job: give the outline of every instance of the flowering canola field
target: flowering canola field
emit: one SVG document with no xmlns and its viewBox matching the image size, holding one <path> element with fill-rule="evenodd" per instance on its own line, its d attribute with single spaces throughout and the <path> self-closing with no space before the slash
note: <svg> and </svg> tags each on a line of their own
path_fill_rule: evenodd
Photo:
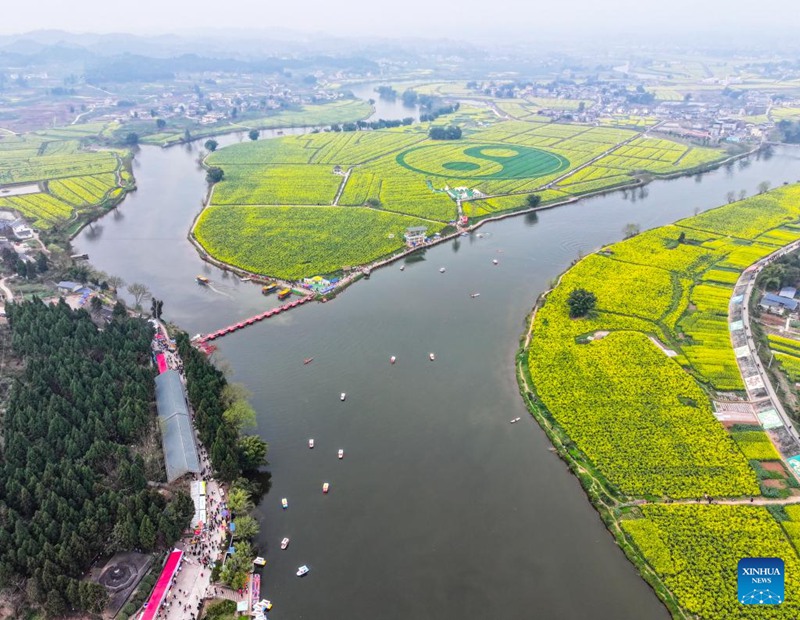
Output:
<svg viewBox="0 0 800 620">
<path fill-rule="evenodd" d="M 762 430 L 742 430 L 729 434 L 713 415 L 708 390 L 744 390 L 733 355 L 727 320 L 728 305 L 738 271 L 799 236 L 800 186 L 789 186 L 647 232 L 608 247 L 580 261 L 566 273 L 535 314 L 527 362 L 537 398 L 611 490 L 620 497 L 673 498 L 687 503 L 654 503 L 635 508 L 620 519 L 622 530 L 686 613 L 702 619 L 756 618 L 793 619 L 800 617 L 800 562 L 796 545 L 800 535 L 800 508 L 776 517 L 764 507 L 749 505 L 748 498 L 760 495 L 757 477 L 748 460 L 774 460 L 780 457 Z M 782 557 L 786 563 L 786 603 L 772 607 L 743 607 L 736 599 L 736 563 L 740 557 Z M 587 318 L 570 319 L 566 299 L 574 288 L 585 288 L 597 296 L 596 311 Z M 743 505 L 703 505 L 691 501 L 704 496 L 743 498 Z M 796 350 L 773 337 L 770 345 L 791 359 Z M 679 355 L 670 358 L 651 341 L 655 337 Z"/>
</svg>

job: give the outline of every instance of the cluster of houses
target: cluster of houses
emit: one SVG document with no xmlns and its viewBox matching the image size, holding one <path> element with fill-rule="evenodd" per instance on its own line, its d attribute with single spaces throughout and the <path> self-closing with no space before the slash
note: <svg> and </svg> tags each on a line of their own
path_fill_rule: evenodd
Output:
<svg viewBox="0 0 800 620">
<path fill-rule="evenodd" d="M 759 303 L 759 307 L 764 311 L 781 316 L 797 312 L 800 305 L 800 300 L 796 299 L 797 291 L 796 287 L 784 287 L 777 294 L 773 293 L 765 293 L 762 297 Z"/>
</svg>

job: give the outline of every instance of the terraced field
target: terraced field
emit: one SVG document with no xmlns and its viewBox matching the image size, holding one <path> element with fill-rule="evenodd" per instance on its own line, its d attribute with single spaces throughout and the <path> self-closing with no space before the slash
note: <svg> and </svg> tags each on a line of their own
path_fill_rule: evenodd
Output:
<svg viewBox="0 0 800 620">
<path fill-rule="evenodd" d="M 66 128 L 22 136 L 0 136 L 0 186 L 37 183 L 42 191 L 38 193 L 0 198 L 0 208 L 15 210 L 37 228 L 48 229 L 72 220 L 91 209 L 97 208 L 121 197 L 124 190 L 118 181 L 118 174 L 122 179 L 122 186 L 132 186 L 133 181 L 128 172 L 122 168 L 120 153 L 113 151 L 83 151 L 79 138 L 97 134 L 105 125 L 77 125 Z"/>
<path fill-rule="evenodd" d="M 790 620 L 800 616 L 800 582 L 799 569 L 800 509 L 770 512 L 764 507 L 745 505 L 697 505 L 693 500 L 704 496 L 741 498 L 742 503 L 759 494 L 760 462 L 776 462 L 780 457 L 765 433 L 757 427 L 728 431 L 714 418 L 707 390 L 744 391 L 732 349 L 727 317 L 733 282 L 743 268 L 800 236 L 800 185 L 790 186 L 637 235 L 585 258 L 569 270 L 535 313 L 526 365 L 540 406 L 568 440 L 571 455 L 595 474 L 618 499 L 671 497 L 686 503 L 656 503 L 614 513 L 629 544 L 646 561 L 686 614 L 707 620 L 764 617 L 762 609 L 739 605 L 735 596 L 736 563 L 740 557 L 782 557 L 787 564 L 787 602 L 769 609 L 769 618 Z M 574 288 L 585 288 L 597 295 L 597 310 L 586 318 L 570 319 L 566 300 Z M 793 364 L 800 358 L 800 344 L 771 335 L 770 346 Z M 655 336 L 678 354 L 669 358 L 649 338 Z"/>
</svg>

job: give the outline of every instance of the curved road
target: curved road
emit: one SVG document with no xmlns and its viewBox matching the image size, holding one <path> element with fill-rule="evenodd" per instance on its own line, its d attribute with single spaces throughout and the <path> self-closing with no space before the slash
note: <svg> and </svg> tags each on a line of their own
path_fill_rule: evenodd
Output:
<svg viewBox="0 0 800 620">
<path fill-rule="evenodd" d="M 778 413 L 789 435 L 800 444 L 800 435 L 785 410 L 772 385 L 769 377 L 758 355 L 750 326 L 749 303 L 758 274 L 768 265 L 775 260 L 791 252 L 800 248 L 800 240 L 797 240 L 762 259 L 752 265 L 741 274 L 735 286 L 734 291 L 746 284 L 742 304 L 742 320 L 750 355 L 755 363 L 771 404 Z"/>
</svg>

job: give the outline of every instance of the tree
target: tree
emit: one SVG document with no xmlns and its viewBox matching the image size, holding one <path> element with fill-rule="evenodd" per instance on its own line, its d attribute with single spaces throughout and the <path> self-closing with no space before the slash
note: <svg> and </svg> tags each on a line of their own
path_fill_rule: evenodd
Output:
<svg viewBox="0 0 800 620">
<path fill-rule="evenodd" d="M 228 496 L 228 508 L 236 514 L 243 514 L 248 512 L 254 508 L 254 504 L 250 497 L 249 493 L 245 490 L 235 486 L 230 489 Z"/>
<path fill-rule="evenodd" d="M 255 129 L 251 129 L 248 133 L 248 136 L 251 141 L 255 141 L 259 139 L 260 134 L 259 130 Z"/>
<path fill-rule="evenodd" d="M 635 223 L 629 223 L 624 226 L 622 233 L 625 239 L 631 238 L 637 235 L 641 232 L 640 226 Z"/>
<path fill-rule="evenodd" d="M 145 551 L 149 551 L 155 548 L 156 542 L 156 530 L 154 524 L 146 514 L 141 522 L 139 529 L 139 542 L 141 546 Z"/>
<path fill-rule="evenodd" d="M 127 287 L 128 294 L 129 292 L 134 298 L 136 308 L 141 308 L 141 302 L 146 299 L 151 297 L 151 294 L 149 290 L 144 284 L 138 283 L 133 283 Z"/>
<path fill-rule="evenodd" d="M 372 197 L 372 198 L 367 199 L 366 203 L 365 204 L 370 207 L 373 208 L 379 208 L 382 204 L 379 198 Z"/>
<path fill-rule="evenodd" d="M 526 204 L 528 207 L 535 208 L 540 204 L 541 200 L 541 196 L 536 194 L 528 194 L 526 197 Z"/>
<path fill-rule="evenodd" d="M 107 276 L 106 281 L 110 288 L 115 291 L 126 284 L 120 276 Z"/>
<path fill-rule="evenodd" d="M 256 426 L 256 415 L 255 411 L 247 401 L 243 400 L 238 400 L 233 403 L 224 411 L 223 416 L 224 421 L 232 426 L 237 432 L 244 427 Z"/>
<path fill-rule="evenodd" d="M 163 300 L 159 300 L 155 298 L 152 298 L 151 303 L 151 313 L 152 317 L 156 319 L 160 319 L 162 314 L 163 308 Z"/>
<path fill-rule="evenodd" d="M 746 190 L 742 189 L 739 193 L 739 200 L 743 200 L 746 198 L 747 194 Z"/>
<path fill-rule="evenodd" d="M 48 260 L 46 255 L 40 251 L 37 256 L 36 262 L 36 266 L 39 273 L 45 273 L 49 268 Z"/>
<path fill-rule="evenodd" d="M 97 296 L 92 296 L 90 301 L 90 305 L 92 312 L 97 313 L 102 309 L 103 305 L 101 298 Z"/>
<path fill-rule="evenodd" d="M 217 151 L 216 150 L 218 146 L 218 142 L 217 141 L 213 139 L 208 139 L 204 144 L 205 148 L 211 152 Z"/>
<path fill-rule="evenodd" d="M 189 142 L 192 140 L 192 136 L 190 130 L 187 128 L 186 127 L 184 134 L 184 140 L 185 142 Z"/>
<path fill-rule="evenodd" d="M 45 605 L 45 609 L 50 617 L 57 617 L 62 616 L 66 613 L 67 609 L 66 603 L 62 595 L 59 591 L 55 589 L 48 591 Z"/>
<path fill-rule="evenodd" d="M 268 447 L 267 443 L 257 436 L 253 435 L 247 435 L 240 438 L 238 442 L 239 456 L 240 466 L 244 472 L 255 471 L 260 467 L 266 464 L 266 458 Z"/>
<path fill-rule="evenodd" d="M 129 132 L 126 136 L 124 140 L 125 145 L 132 146 L 136 146 L 139 142 L 139 135 L 134 132 Z"/>
<path fill-rule="evenodd" d="M 252 517 L 248 515 L 237 516 L 234 520 L 235 528 L 234 537 L 240 540 L 249 540 L 255 537 L 260 530 L 258 522 Z"/>
<path fill-rule="evenodd" d="M 162 130 L 166 127 L 166 123 L 167 124 L 165 120 L 161 118 L 157 118 L 159 119 L 156 119 L 156 125 L 157 129 Z"/>
<path fill-rule="evenodd" d="M 727 201 L 729 204 L 735 202 L 736 198 L 736 195 L 734 191 L 728 191 L 726 197 L 727 197 Z"/>
<path fill-rule="evenodd" d="M 119 319 L 127 316 L 127 311 L 126 307 L 122 301 L 117 301 L 113 308 L 112 313 L 112 318 Z"/>
<path fill-rule="evenodd" d="M 246 542 L 239 542 L 234 544 L 234 553 L 229 556 L 220 572 L 220 579 L 234 590 L 242 589 L 246 584 L 248 580 L 251 567 L 254 557 L 251 545 Z"/>
<path fill-rule="evenodd" d="M 679 245 L 680 244 L 684 243 L 686 238 L 686 234 L 685 231 L 682 231 L 679 236 L 677 241 Z"/>
<path fill-rule="evenodd" d="M 207 170 L 206 179 L 208 183 L 213 184 L 222 181 L 224 177 L 224 172 L 222 168 L 213 166 Z"/>
<path fill-rule="evenodd" d="M 758 184 L 758 193 L 761 194 L 765 193 L 769 190 L 770 186 L 770 182 L 768 181 L 763 181 Z"/>
<path fill-rule="evenodd" d="M 594 294 L 582 288 L 577 288 L 572 290 L 568 298 L 567 303 L 569 307 L 569 317 L 576 318 L 585 317 L 595 309 L 597 299 Z"/>
</svg>

